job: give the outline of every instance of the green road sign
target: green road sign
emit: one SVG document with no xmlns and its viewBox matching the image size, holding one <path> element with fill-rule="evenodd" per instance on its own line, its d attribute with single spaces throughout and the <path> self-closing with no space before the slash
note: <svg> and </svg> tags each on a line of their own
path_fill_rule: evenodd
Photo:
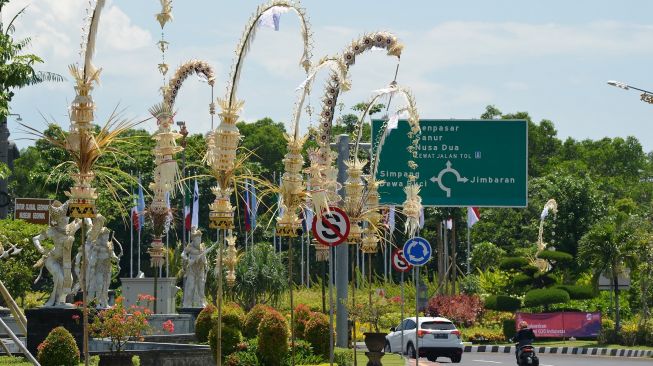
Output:
<svg viewBox="0 0 653 366">
<path fill-rule="evenodd" d="M 422 186 L 421 195 L 424 206 L 527 207 L 527 122 L 523 120 L 420 120 L 421 138 L 416 155 L 413 159 L 419 166 L 416 172 L 417 182 Z M 376 178 L 384 182 L 379 188 L 381 204 L 402 204 L 405 199 L 404 187 L 408 181 L 409 170 L 407 162 L 412 158 L 406 148 L 411 144 L 407 135 L 410 129 L 406 120 L 400 120 L 397 128 L 389 132 L 381 151 Z M 375 152 L 379 137 L 379 130 L 384 122 L 380 120 L 374 120 L 372 124 L 373 148 Z"/>
</svg>

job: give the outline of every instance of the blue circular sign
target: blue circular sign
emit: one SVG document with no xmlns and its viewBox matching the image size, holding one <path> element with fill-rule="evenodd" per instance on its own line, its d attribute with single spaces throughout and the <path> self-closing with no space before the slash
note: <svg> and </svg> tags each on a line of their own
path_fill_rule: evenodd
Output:
<svg viewBox="0 0 653 366">
<path fill-rule="evenodd" d="M 404 256 L 406 261 L 412 265 L 417 266 L 421 266 L 427 263 L 430 259 L 432 255 L 432 250 L 430 244 L 426 239 L 419 237 L 415 237 L 408 240 L 404 245 L 403 250 Z"/>
</svg>

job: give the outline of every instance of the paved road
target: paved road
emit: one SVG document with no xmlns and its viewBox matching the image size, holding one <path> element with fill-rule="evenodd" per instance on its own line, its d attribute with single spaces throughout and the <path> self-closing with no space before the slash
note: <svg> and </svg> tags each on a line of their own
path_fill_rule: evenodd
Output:
<svg viewBox="0 0 653 366">
<path fill-rule="evenodd" d="M 653 359 L 649 358 L 632 358 L 575 356 L 570 355 L 540 354 L 540 366 L 616 366 L 614 365 L 636 366 L 653 365 Z M 514 355 L 510 354 L 492 353 L 465 353 L 460 364 L 453 364 L 446 358 L 439 358 L 437 363 L 428 362 L 425 358 L 419 360 L 419 366 L 451 365 L 470 366 L 515 366 L 516 364 Z M 414 359 L 408 365 L 415 365 Z"/>
</svg>

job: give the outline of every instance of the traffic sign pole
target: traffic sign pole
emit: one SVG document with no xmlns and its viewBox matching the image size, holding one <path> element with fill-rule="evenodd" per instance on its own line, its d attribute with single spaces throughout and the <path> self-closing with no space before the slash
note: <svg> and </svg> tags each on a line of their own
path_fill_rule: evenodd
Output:
<svg viewBox="0 0 653 366">
<path fill-rule="evenodd" d="M 417 334 L 420 328 L 419 325 L 419 277 L 420 267 L 415 265 L 414 270 L 415 286 L 416 294 L 415 298 L 416 308 L 416 328 L 415 339 L 416 361 L 415 366 L 419 366 L 419 337 Z"/>
</svg>

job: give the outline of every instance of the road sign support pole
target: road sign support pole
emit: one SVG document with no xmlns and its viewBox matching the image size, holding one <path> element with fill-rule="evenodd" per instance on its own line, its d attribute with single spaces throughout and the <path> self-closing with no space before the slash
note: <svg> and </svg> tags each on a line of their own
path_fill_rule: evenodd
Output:
<svg viewBox="0 0 653 366">
<path fill-rule="evenodd" d="M 401 341 L 400 352 L 403 358 L 404 352 L 403 348 L 404 346 L 404 332 L 403 321 L 405 316 L 404 315 L 404 306 L 405 302 L 404 291 L 404 271 L 402 271 L 400 275 L 401 287 L 400 285 L 401 291 L 401 322 L 403 323 L 400 323 L 401 329 Z"/>
<path fill-rule="evenodd" d="M 330 319 L 329 336 L 329 360 L 330 366 L 333 366 L 334 360 L 334 334 L 333 327 L 334 323 L 333 284 L 332 278 L 334 274 L 334 266 L 333 262 L 334 256 L 334 249 L 330 247 L 329 252 L 329 270 L 330 274 L 329 285 L 329 315 Z"/>
<path fill-rule="evenodd" d="M 348 325 L 349 313 L 346 305 L 347 303 L 349 275 L 348 264 L 349 266 L 349 254 L 348 243 L 346 242 L 335 248 L 335 263 L 337 266 L 335 273 L 335 282 L 337 294 L 336 311 L 336 324 L 337 346 L 345 348 L 348 347 Z M 338 172 L 337 180 L 343 188 L 347 177 L 347 168 L 345 163 L 349 159 L 350 153 L 350 137 L 346 134 L 342 134 L 337 137 L 337 145 L 336 147 L 338 154 L 337 162 Z M 344 199 L 345 193 L 344 188 L 339 191 L 340 196 Z M 331 282 L 333 277 L 329 277 Z"/>
<path fill-rule="evenodd" d="M 420 267 L 415 265 L 414 269 L 415 287 L 415 300 L 416 308 L 415 306 L 416 314 L 416 321 L 415 344 L 415 351 L 416 353 L 415 358 L 415 366 L 419 366 L 419 337 L 417 334 L 420 328 L 419 323 L 419 271 Z"/>
</svg>

